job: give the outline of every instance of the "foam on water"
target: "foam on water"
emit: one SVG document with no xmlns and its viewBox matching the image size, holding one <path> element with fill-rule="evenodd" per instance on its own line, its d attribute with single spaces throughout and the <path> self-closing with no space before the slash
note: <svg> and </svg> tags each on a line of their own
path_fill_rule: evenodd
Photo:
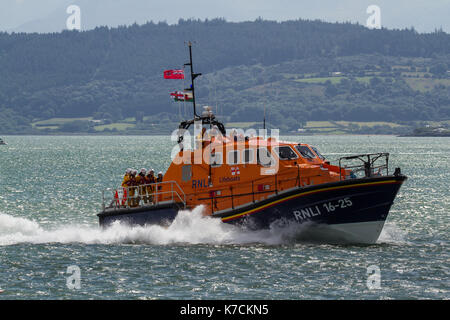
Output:
<svg viewBox="0 0 450 320">
<path fill-rule="evenodd" d="M 48 243 L 73 243 L 96 244 L 122 244 L 137 243 L 161 245 L 174 244 L 245 244 L 260 243 L 268 245 L 274 245 L 294 243 L 299 241 L 302 227 L 298 225 L 287 225 L 281 226 L 273 225 L 271 229 L 255 231 L 245 230 L 239 227 L 224 223 L 220 220 L 202 215 L 203 207 L 197 207 L 191 211 L 187 210 L 180 211 L 171 225 L 166 227 L 156 225 L 146 226 L 130 226 L 117 221 L 109 227 L 103 229 L 97 226 L 85 226 L 77 225 L 61 226 L 50 230 L 46 230 L 36 222 L 31 220 L 0 213 L 0 245 L 12 245 L 22 243 L 31 243 L 35 244 Z M 380 237 L 379 243 L 396 243 L 404 241 L 404 233 L 393 224 L 387 224 Z"/>
<path fill-rule="evenodd" d="M 406 244 L 407 242 L 406 237 L 407 239 L 407 233 L 403 230 L 398 227 L 394 222 L 387 222 L 385 224 L 377 242 L 377 243 L 396 244 Z"/>
<path fill-rule="evenodd" d="M 286 232 L 282 232 L 275 227 L 269 230 L 255 231 L 245 231 L 238 227 L 223 223 L 218 219 L 202 216 L 202 206 L 189 211 L 180 211 L 173 223 L 168 227 L 154 225 L 148 226 L 130 226 L 117 222 L 107 228 L 81 226 L 77 225 L 63 226 L 50 230 L 46 230 L 34 221 L 0 213 L 0 245 L 10 245 L 22 243 L 74 243 L 99 244 L 143 243 L 163 245 L 177 243 L 184 244 L 247 244 L 251 243 L 280 244 L 286 242 Z"/>
</svg>

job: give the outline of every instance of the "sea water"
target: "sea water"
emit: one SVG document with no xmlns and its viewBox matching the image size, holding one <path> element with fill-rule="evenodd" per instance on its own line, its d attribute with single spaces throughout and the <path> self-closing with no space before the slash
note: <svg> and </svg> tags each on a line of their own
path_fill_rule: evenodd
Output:
<svg viewBox="0 0 450 320">
<path fill-rule="evenodd" d="M 449 227 L 450 195 L 450 138 L 420 138 L 360 135 L 356 136 L 295 136 L 282 139 L 312 144 L 334 163 L 341 156 L 358 153 L 390 152 L 390 170 L 399 167 L 409 178 L 401 188 L 378 242 L 373 245 L 339 245 L 308 243 L 298 237 L 299 231 L 275 229 L 249 232 L 201 215 L 201 207 L 179 213 L 171 226 L 128 227 L 117 223 L 106 229 L 99 228 L 96 215 L 101 209 L 101 191 L 106 188 L 119 186 L 126 168 L 153 168 L 156 172 L 168 169 L 173 143 L 168 136 L 3 136 L 8 145 L 0 147 L 0 293 L 0 299 L 449 299 L 450 279 Z"/>
</svg>

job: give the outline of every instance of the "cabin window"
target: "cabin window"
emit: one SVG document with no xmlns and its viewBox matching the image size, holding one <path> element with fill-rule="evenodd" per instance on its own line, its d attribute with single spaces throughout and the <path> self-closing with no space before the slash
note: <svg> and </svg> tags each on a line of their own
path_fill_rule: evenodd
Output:
<svg viewBox="0 0 450 320">
<path fill-rule="evenodd" d="M 303 157 L 307 159 L 311 159 L 316 158 L 316 157 L 312 151 L 306 146 L 301 145 L 297 145 L 296 148 L 300 153 L 302 156 Z"/>
<path fill-rule="evenodd" d="M 191 180 L 192 174 L 192 166 L 190 165 L 186 165 L 182 166 L 182 180 L 186 182 Z"/>
<path fill-rule="evenodd" d="M 268 150 L 265 148 L 260 148 L 258 149 L 257 150 L 257 162 L 259 165 L 266 166 L 271 166 L 273 162 L 274 162 L 272 157 Z"/>
<path fill-rule="evenodd" d="M 221 166 L 223 161 L 222 157 L 222 153 L 218 152 L 219 153 L 211 153 L 210 160 L 211 167 L 219 167 Z"/>
<path fill-rule="evenodd" d="M 316 154 L 321 160 L 325 160 L 325 157 L 320 153 L 316 147 L 312 146 L 311 147 Z"/>
<path fill-rule="evenodd" d="M 240 154 L 238 150 L 236 150 L 228 153 L 228 164 L 231 165 L 239 164 L 240 159 L 239 158 L 239 154 Z"/>
<path fill-rule="evenodd" d="M 248 163 L 252 163 L 254 158 L 254 153 L 253 149 L 245 149 L 243 152 L 243 163 L 248 164 Z"/>
<path fill-rule="evenodd" d="M 297 159 L 298 157 L 296 153 L 292 149 L 290 146 L 282 146 L 278 147 L 275 147 L 274 149 L 277 155 L 279 156 L 280 160 L 286 160 Z"/>
</svg>

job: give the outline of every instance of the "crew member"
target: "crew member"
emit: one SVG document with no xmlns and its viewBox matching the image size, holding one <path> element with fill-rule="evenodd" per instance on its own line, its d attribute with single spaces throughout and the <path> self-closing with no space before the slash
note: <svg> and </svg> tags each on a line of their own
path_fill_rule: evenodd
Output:
<svg viewBox="0 0 450 320">
<path fill-rule="evenodd" d="M 128 192 L 128 205 L 131 207 L 136 207 L 138 203 L 136 200 L 137 196 L 136 193 L 136 189 L 137 183 L 136 178 L 137 170 L 133 169 L 132 169 L 130 173 L 130 178 L 127 182 Z"/>
<path fill-rule="evenodd" d="M 128 185 L 128 181 L 129 181 L 131 177 L 131 173 L 132 169 L 128 168 L 126 171 L 125 176 L 124 174 L 123 180 L 121 184 L 121 186 L 124 190 L 123 191 L 125 199 L 128 195 L 129 191 Z"/>
<path fill-rule="evenodd" d="M 157 186 L 158 196 L 158 202 L 162 201 L 162 195 L 160 194 L 162 191 L 162 185 L 158 183 L 162 183 L 163 181 L 163 174 L 160 170 L 156 179 Z"/>
<path fill-rule="evenodd" d="M 130 174 L 132 169 L 128 168 L 126 171 L 125 175 L 124 176 L 123 181 L 121 185 L 121 186 L 125 188 L 127 187 L 127 183 L 130 178 Z"/>
<path fill-rule="evenodd" d="M 146 176 L 145 175 L 146 186 L 147 184 L 146 189 L 148 197 L 148 202 L 153 202 L 153 188 L 154 188 L 153 184 L 156 182 L 153 169 L 150 169 Z"/>
<path fill-rule="evenodd" d="M 137 204 L 139 204 L 140 200 L 143 199 L 146 204 L 147 202 L 146 189 L 144 185 L 146 184 L 145 178 L 147 170 L 144 168 L 142 168 L 136 178 L 136 182 L 139 187 L 139 195 L 140 195 L 137 200 Z"/>
</svg>

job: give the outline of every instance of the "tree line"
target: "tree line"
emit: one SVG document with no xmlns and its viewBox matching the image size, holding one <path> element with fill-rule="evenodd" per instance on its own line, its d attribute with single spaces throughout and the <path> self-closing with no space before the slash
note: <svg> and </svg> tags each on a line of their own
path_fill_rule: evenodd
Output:
<svg viewBox="0 0 450 320">
<path fill-rule="evenodd" d="M 417 93 L 401 81 L 387 82 L 380 76 L 381 82 L 363 83 L 354 77 L 364 76 L 373 68 L 377 72 L 391 73 L 396 63 L 406 65 L 409 59 L 416 68 L 425 68 L 431 77 L 446 77 L 449 68 L 450 35 L 439 30 L 428 34 L 421 34 L 412 29 L 398 30 L 370 30 L 358 24 L 301 20 L 278 22 L 259 19 L 251 22 L 231 23 L 223 19 L 203 20 L 181 20 L 175 25 L 151 22 L 143 25 L 122 26 L 115 28 L 100 27 L 90 31 L 68 31 L 48 34 L 0 33 L 0 132 L 32 132 L 31 122 L 37 119 L 92 116 L 115 121 L 141 113 L 151 117 L 175 108 L 168 94 L 172 90 L 182 89 L 187 83 L 162 80 L 162 70 L 181 66 L 188 60 L 186 40 L 193 40 L 195 70 L 205 75 L 199 82 L 199 98 L 206 104 L 218 99 L 232 119 L 242 118 L 240 114 L 250 121 L 254 108 L 259 109 L 263 99 L 270 99 L 273 116 L 284 122 L 287 112 L 298 112 L 303 120 L 313 119 L 344 118 L 352 120 L 387 116 L 393 118 L 415 117 L 419 120 L 448 116 L 448 86 L 428 93 Z M 309 84 L 286 78 L 283 74 L 328 76 L 333 70 L 347 73 L 351 78 L 346 82 L 320 84 L 323 89 L 318 100 L 306 94 Z M 238 76 L 241 68 L 248 68 L 249 72 Z M 371 63 L 367 56 L 376 58 Z"/>
</svg>

